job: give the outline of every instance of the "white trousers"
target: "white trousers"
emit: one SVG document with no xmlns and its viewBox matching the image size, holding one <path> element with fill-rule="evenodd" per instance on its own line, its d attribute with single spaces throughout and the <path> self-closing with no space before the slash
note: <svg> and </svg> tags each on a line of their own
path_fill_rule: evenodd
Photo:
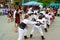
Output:
<svg viewBox="0 0 60 40">
<path fill-rule="evenodd" d="M 50 19 L 46 19 L 48 25 L 52 24 L 51 23 Z"/>
<path fill-rule="evenodd" d="M 48 21 L 48 25 L 52 24 L 51 23 L 50 18 Z"/>
<path fill-rule="evenodd" d="M 38 30 L 41 35 L 42 36 L 43 36 L 43 32 L 40 26 L 34 25 L 32 29 L 31 34 L 33 34 L 36 29 Z"/>
<path fill-rule="evenodd" d="M 26 36 L 27 34 L 27 29 L 24 29 L 24 30 L 18 27 L 18 40 L 22 40 L 23 36 Z"/>
</svg>

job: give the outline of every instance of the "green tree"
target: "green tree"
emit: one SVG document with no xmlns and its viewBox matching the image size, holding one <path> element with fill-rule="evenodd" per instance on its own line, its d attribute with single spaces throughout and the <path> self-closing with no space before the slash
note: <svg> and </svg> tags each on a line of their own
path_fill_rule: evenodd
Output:
<svg viewBox="0 0 60 40">
<path fill-rule="evenodd" d="M 60 0 L 36 0 L 34 1 L 41 2 L 42 2 L 44 7 L 47 6 L 48 6 L 52 3 L 60 3 Z M 14 0 L 14 3 L 19 2 L 20 5 L 22 5 L 22 0 Z M 24 2 L 28 2 L 30 0 L 24 0 Z"/>
<path fill-rule="evenodd" d="M 18 0 L 14 0 L 14 4 L 17 2 L 19 2 L 19 5 L 22 5 L 22 2 L 23 0 Z M 24 0 L 25 3 L 26 2 L 30 1 L 28 0 Z"/>
<path fill-rule="evenodd" d="M 60 0 L 56 0 L 56 3 L 60 3 Z"/>
<path fill-rule="evenodd" d="M 49 6 L 49 4 L 55 2 L 55 0 L 36 0 L 34 1 L 41 2 L 42 2 L 44 7 L 47 6 Z"/>
</svg>

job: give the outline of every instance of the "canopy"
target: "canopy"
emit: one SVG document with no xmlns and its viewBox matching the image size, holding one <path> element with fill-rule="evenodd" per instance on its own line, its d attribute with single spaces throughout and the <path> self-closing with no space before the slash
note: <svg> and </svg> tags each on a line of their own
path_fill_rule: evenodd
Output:
<svg viewBox="0 0 60 40">
<path fill-rule="evenodd" d="M 31 5 L 44 5 L 42 3 L 34 1 L 29 1 L 31 2 L 23 3 L 22 5 L 30 6 Z"/>
<path fill-rule="evenodd" d="M 35 6 L 39 6 L 41 10 L 43 7 L 43 3 L 34 1 L 30 1 L 30 2 L 23 3 L 22 5 L 25 6 L 32 6 L 30 5 Z"/>
<path fill-rule="evenodd" d="M 50 5 L 50 6 L 55 7 L 59 7 L 60 5 L 60 3 L 53 3 L 51 4 Z"/>
</svg>

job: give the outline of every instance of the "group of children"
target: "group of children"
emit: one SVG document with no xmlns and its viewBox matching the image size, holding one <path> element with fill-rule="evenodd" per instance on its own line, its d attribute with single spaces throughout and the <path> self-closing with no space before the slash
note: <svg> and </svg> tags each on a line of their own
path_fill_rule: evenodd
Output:
<svg viewBox="0 0 60 40">
<path fill-rule="evenodd" d="M 45 9 L 38 14 L 38 12 L 36 12 L 34 13 L 34 12 L 31 12 L 31 9 L 29 10 L 28 11 L 27 14 L 25 15 L 24 20 L 20 24 L 18 28 L 18 33 L 19 33 L 18 40 L 22 40 L 23 37 L 23 35 L 25 39 L 28 39 L 28 37 L 27 37 L 27 25 L 33 24 L 32 30 L 31 29 L 30 38 L 32 38 L 33 37 L 33 34 L 35 30 L 37 29 L 41 35 L 41 38 L 42 40 L 45 40 L 44 33 L 43 33 L 42 27 L 44 27 L 45 32 L 48 32 L 48 30 L 47 30 L 50 27 L 51 23 L 53 23 L 54 22 L 54 19 L 55 19 L 54 12 L 50 10 L 53 10 L 53 9 L 49 9 L 49 10 L 47 10 Z M 32 17 L 33 20 L 30 20 L 31 16 L 34 16 Z M 30 14 L 30 12 L 32 13 Z M 33 14 L 32 14 L 33 13 Z"/>
<path fill-rule="evenodd" d="M 14 18 L 15 22 L 15 26 L 18 27 L 18 34 L 19 32 L 18 36 L 18 40 L 22 40 L 23 36 L 24 36 L 25 39 L 28 39 L 27 34 L 27 28 L 28 26 L 27 25 L 33 24 L 33 26 L 30 34 L 30 38 L 34 37 L 33 36 L 34 31 L 37 29 L 41 35 L 41 39 L 44 40 L 45 40 L 44 34 L 42 28 L 43 26 L 46 33 L 47 32 L 49 31 L 47 30 L 50 26 L 52 22 L 54 22 L 55 17 L 54 14 L 53 8 L 48 9 L 44 9 L 43 11 L 38 12 L 38 10 L 34 10 L 32 11 L 31 12 L 32 8 L 33 7 L 29 8 L 27 13 L 25 14 L 24 18 L 25 19 L 20 22 L 20 17 L 22 13 L 22 10 L 19 8 L 13 11 L 13 9 L 9 12 L 8 19 L 9 17 L 8 21 L 13 21 Z M 29 19 L 33 18 L 32 19 L 32 20 Z M 31 18 L 31 16 L 32 16 L 32 17 Z"/>
</svg>

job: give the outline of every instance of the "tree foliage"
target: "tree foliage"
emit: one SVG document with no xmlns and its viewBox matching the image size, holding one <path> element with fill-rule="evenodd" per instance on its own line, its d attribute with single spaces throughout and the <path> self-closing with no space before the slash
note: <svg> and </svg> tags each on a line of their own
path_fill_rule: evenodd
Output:
<svg viewBox="0 0 60 40">
<path fill-rule="evenodd" d="M 49 5 L 50 3 L 54 3 L 56 1 L 54 0 L 36 0 L 34 1 L 41 2 L 42 2 L 44 7 Z"/>
<path fill-rule="evenodd" d="M 14 0 L 14 3 L 19 2 L 19 5 L 22 5 L 22 1 L 27 2 L 30 0 Z"/>
<path fill-rule="evenodd" d="M 33 1 L 42 2 L 44 7 L 47 6 L 49 6 L 49 4 L 54 3 L 59 3 L 60 1 L 60 0 L 35 0 Z M 14 0 L 14 4 L 15 2 L 19 2 L 20 5 L 22 5 L 22 2 L 23 0 Z M 24 0 L 25 3 L 26 2 L 31 1 L 29 0 Z"/>
</svg>

